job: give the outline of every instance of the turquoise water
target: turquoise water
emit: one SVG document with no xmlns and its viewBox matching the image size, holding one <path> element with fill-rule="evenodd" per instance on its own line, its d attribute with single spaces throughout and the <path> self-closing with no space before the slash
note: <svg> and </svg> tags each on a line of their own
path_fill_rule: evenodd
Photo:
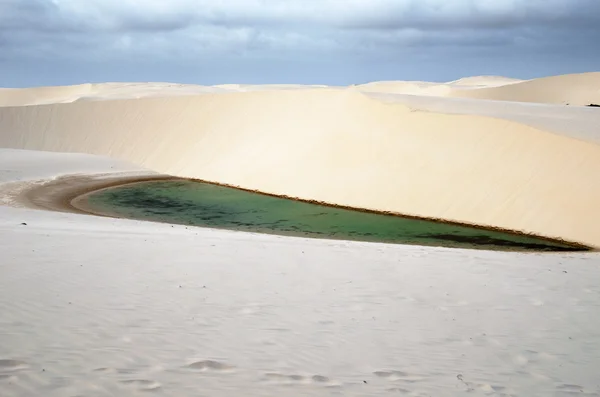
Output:
<svg viewBox="0 0 600 397">
<path fill-rule="evenodd" d="M 90 194 L 87 198 L 87 205 L 94 211 L 121 217 L 207 227 L 282 235 L 377 242 L 498 250 L 543 251 L 556 251 L 575 250 L 570 246 L 534 237 L 430 221 L 356 211 L 325 206 L 269 196 L 211 184 L 185 180 L 162 180 L 136 183 L 117 187 Z"/>
</svg>

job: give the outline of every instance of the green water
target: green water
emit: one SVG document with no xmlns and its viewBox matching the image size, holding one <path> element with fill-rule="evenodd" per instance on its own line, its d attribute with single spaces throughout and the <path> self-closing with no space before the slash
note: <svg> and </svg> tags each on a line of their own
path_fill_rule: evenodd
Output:
<svg viewBox="0 0 600 397">
<path fill-rule="evenodd" d="M 514 250 L 557 251 L 574 250 L 573 247 L 533 237 L 442 223 L 348 210 L 273 197 L 205 183 L 183 180 L 167 180 L 136 183 L 99 191 L 88 196 L 87 203 L 93 210 L 107 214 L 129 218 L 225 229 L 294 236 L 407 244 L 499 250 Z"/>
</svg>

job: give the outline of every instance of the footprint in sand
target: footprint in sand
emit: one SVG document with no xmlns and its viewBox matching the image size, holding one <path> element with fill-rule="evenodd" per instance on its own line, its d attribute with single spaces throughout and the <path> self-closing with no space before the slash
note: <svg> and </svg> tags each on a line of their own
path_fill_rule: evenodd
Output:
<svg viewBox="0 0 600 397">
<path fill-rule="evenodd" d="M 280 382 L 302 382 L 306 380 L 307 378 L 301 375 L 290 375 L 275 373 L 266 373 L 265 376 L 266 379 L 271 381 Z"/>
<path fill-rule="evenodd" d="M 92 372 L 107 373 L 115 373 L 117 372 L 116 369 L 112 368 L 105 367 L 101 367 L 99 368 L 93 369 Z"/>
<path fill-rule="evenodd" d="M 7 359 L 0 359 L 0 374 L 5 374 L 14 372 L 22 370 L 29 368 L 29 365 L 25 362 L 19 360 Z"/>
<path fill-rule="evenodd" d="M 391 388 L 387 390 L 388 392 L 400 394 L 410 394 L 411 392 L 411 391 L 406 389 L 400 388 Z"/>
<path fill-rule="evenodd" d="M 571 393 L 583 393 L 584 391 L 582 386 L 571 384 L 564 384 L 556 386 L 556 389 L 562 392 Z"/>
<path fill-rule="evenodd" d="M 187 368 L 197 371 L 204 372 L 212 371 L 213 372 L 229 372 L 234 371 L 235 367 L 227 364 L 212 360 L 204 360 L 198 361 L 187 365 Z"/>
<path fill-rule="evenodd" d="M 426 378 L 421 376 L 407 373 L 402 371 L 391 370 L 389 371 L 375 371 L 374 374 L 379 377 L 387 379 L 391 381 L 398 381 L 398 380 L 410 383 L 413 383 L 422 381 Z"/>
<path fill-rule="evenodd" d="M 264 376 L 266 380 L 271 382 L 278 383 L 299 383 L 308 384 L 312 383 L 317 384 L 330 384 L 331 382 L 329 378 L 325 376 L 319 375 L 306 376 L 294 374 L 289 375 L 285 374 L 275 373 L 266 373 Z"/>
<path fill-rule="evenodd" d="M 120 381 L 120 383 L 135 387 L 137 390 L 144 391 L 151 391 L 159 389 L 161 386 L 159 383 L 154 381 L 142 379 L 133 379 L 131 380 L 126 380 Z"/>
</svg>

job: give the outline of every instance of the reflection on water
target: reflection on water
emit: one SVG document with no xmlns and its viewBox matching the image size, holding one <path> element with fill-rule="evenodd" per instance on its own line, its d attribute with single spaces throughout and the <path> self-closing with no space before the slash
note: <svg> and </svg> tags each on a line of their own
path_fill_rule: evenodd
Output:
<svg viewBox="0 0 600 397">
<path fill-rule="evenodd" d="M 87 196 L 87 205 L 95 211 L 127 218 L 273 234 L 377 242 L 502 250 L 525 250 L 558 251 L 575 250 L 567 245 L 533 237 L 442 223 L 348 210 L 274 197 L 211 184 L 184 180 L 165 180 L 135 183 L 97 192 Z"/>
</svg>

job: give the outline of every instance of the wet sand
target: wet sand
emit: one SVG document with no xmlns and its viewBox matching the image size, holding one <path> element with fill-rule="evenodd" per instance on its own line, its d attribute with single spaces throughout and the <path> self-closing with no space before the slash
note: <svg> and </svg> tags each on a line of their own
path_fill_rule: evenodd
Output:
<svg viewBox="0 0 600 397">
<path fill-rule="evenodd" d="M 86 206 L 84 200 L 77 200 L 88 194 L 100 190 L 128 184 L 132 183 L 159 180 L 166 180 L 173 179 L 173 176 L 152 174 L 146 175 L 126 175 L 105 174 L 103 175 L 73 175 L 63 176 L 26 190 L 17 197 L 16 200 L 26 206 L 32 208 L 64 212 L 70 212 L 84 214 L 93 214 L 99 216 L 108 216 L 104 214 L 95 212 Z"/>
</svg>

